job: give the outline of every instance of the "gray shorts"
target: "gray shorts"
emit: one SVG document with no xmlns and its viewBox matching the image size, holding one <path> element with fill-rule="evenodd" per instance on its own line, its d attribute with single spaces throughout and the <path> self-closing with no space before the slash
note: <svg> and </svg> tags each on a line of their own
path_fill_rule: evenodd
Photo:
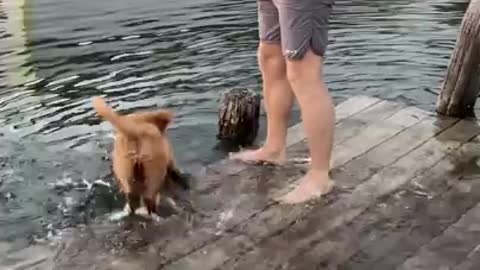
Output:
<svg viewBox="0 0 480 270">
<path fill-rule="evenodd" d="M 324 56 L 328 43 L 328 23 L 334 0 L 257 0 L 258 6 L 259 36 L 261 42 L 281 44 L 282 49 L 284 56 L 291 60 L 302 59 L 309 48 L 317 55 Z"/>
</svg>

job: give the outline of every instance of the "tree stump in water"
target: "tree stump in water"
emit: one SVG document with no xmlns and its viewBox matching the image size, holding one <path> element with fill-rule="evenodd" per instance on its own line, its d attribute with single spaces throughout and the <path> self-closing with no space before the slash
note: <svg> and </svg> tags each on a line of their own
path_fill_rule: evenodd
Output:
<svg viewBox="0 0 480 270">
<path fill-rule="evenodd" d="M 452 54 L 447 72 L 436 106 L 437 113 L 448 116 L 459 117 L 465 117 L 474 116 L 474 107 L 477 96 L 480 89 L 480 74 L 479 70 L 480 58 L 480 0 L 472 0 L 469 5 L 462 22 L 460 33 L 456 42 L 455 48 Z"/>
<path fill-rule="evenodd" d="M 244 145 L 251 144 L 255 139 L 257 135 L 259 127 L 260 103 L 260 95 L 249 89 L 245 88 L 233 88 L 225 91 L 221 96 L 219 113 L 217 138 L 223 140 L 228 140 L 237 144 Z"/>
</svg>

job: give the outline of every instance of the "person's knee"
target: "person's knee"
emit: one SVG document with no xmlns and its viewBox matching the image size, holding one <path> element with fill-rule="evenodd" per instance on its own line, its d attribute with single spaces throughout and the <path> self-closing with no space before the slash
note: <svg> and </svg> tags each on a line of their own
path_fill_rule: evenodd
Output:
<svg viewBox="0 0 480 270">
<path fill-rule="evenodd" d="M 274 61 L 279 59 L 283 59 L 282 50 L 280 44 L 276 44 L 270 43 L 260 42 L 258 49 L 258 57 L 261 62 L 265 62 Z"/>
<path fill-rule="evenodd" d="M 295 59 L 287 59 L 287 78 L 289 82 L 292 86 L 308 83 L 318 82 L 323 80 L 322 67 L 322 63 L 323 59 L 319 56 L 308 50 L 303 57 Z"/>
<path fill-rule="evenodd" d="M 282 54 L 281 46 L 276 44 L 260 43 L 258 51 L 258 56 L 259 64 L 263 73 L 268 73 L 268 75 L 277 77 L 281 77 L 286 78 L 286 65 L 285 60 Z"/>
</svg>

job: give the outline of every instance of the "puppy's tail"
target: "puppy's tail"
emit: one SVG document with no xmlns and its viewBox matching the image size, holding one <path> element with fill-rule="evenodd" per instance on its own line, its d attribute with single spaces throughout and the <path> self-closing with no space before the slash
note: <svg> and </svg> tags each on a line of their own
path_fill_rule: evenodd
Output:
<svg viewBox="0 0 480 270">
<path fill-rule="evenodd" d="M 99 116 L 110 122 L 114 127 L 127 136 L 132 137 L 137 137 L 141 135 L 143 129 L 139 127 L 139 125 L 126 117 L 122 116 L 117 113 L 110 107 L 106 103 L 103 98 L 95 97 L 92 102 L 94 108 Z"/>
</svg>

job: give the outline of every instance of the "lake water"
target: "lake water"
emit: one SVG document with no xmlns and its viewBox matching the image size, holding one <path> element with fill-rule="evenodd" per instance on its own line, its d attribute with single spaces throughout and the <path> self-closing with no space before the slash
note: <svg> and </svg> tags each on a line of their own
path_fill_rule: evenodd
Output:
<svg viewBox="0 0 480 270">
<path fill-rule="evenodd" d="M 174 1 L 134 0 L 101 1 L 85 0 L 42 0 L 28 1 L 23 12 L 20 0 L 0 0 L 0 251 L 8 243 L 8 249 L 20 248 L 55 234 L 59 229 L 88 221 L 122 207 L 121 197 L 109 188 L 87 189 L 89 185 L 99 178 L 111 184 L 110 162 L 106 159 L 112 143 L 111 125 L 97 121 L 90 104 L 91 96 L 103 95 L 119 109 L 126 111 L 141 109 L 170 108 L 176 112 L 176 118 L 171 128 L 170 133 L 180 164 L 186 169 L 224 157 L 226 152 L 217 146 L 216 133 L 218 99 L 220 92 L 230 87 L 243 86 L 259 91 L 260 78 L 256 60 L 257 22 L 255 1 L 221 0 L 178 0 Z M 459 25 L 468 1 L 436 0 L 337 0 L 332 19 L 325 71 L 327 83 L 336 102 L 354 95 L 368 95 L 397 100 L 430 109 L 433 105 L 453 48 Z"/>
</svg>

